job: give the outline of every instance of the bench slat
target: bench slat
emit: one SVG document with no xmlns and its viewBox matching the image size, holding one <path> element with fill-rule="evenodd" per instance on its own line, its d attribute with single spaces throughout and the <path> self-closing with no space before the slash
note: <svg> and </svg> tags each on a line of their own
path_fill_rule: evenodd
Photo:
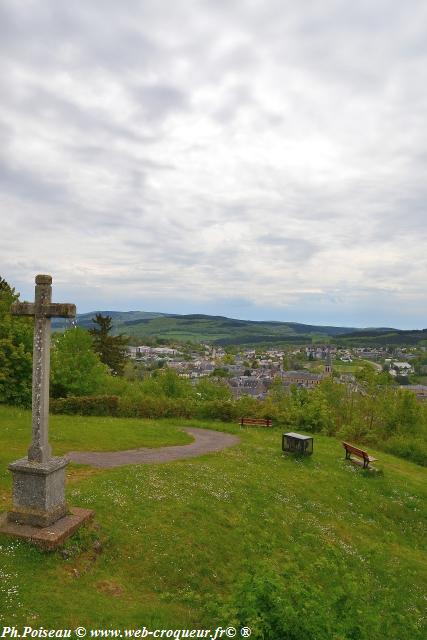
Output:
<svg viewBox="0 0 427 640">
<path fill-rule="evenodd" d="M 257 419 L 245 418 L 241 418 L 240 421 L 240 426 L 249 425 L 253 425 L 271 427 L 272 425 L 272 420 L 270 419 Z"/>
</svg>

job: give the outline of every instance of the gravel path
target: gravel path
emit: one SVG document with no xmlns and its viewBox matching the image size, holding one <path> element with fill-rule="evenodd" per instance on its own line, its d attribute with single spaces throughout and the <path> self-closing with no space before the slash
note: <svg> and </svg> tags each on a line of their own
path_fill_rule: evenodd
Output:
<svg viewBox="0 0 427 640">
<path fill-rule="evenodd" d="M 144 448 L 112 452 L 71 452 L 67 454 L 67 458 L 76 463 L 89 465 L 101 468 L 108 468 L 132 464 L 162 463 L 199 456 L 207 453 L 216 452 L 240 443 L 240 439 L 236 436 L 217 431 L 195 428 L 184 428 L 182 429 L 194 437 L 195 441 L 187 445 L 170 446 L 158 448 Z"/>
</svg>

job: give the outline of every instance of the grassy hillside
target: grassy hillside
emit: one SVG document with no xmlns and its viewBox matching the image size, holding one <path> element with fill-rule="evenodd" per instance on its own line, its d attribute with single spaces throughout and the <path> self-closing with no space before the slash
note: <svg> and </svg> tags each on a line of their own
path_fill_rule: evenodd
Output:
<svg viewBox="0 0 427 640">
<path fill-rule="evenodd" d="M 104 315 L 111 315 L 113 322 L 113 331 L 117 334 L 122 333 L 138 340 L 155 337 L 173 340 L 197 342 L 208 342 L 220 345 L 248 345 L 271 346 L 282 343 L 327 342 L 331 340 L 335 343 L 350 346 L 422 345 L 427 343 L 427 330 L 398 330 L 391 328 L 377 328 L 357 329 L 349 327 L 343 327 L 312 325 L 290 322 L 266 321 L 252 321 L 199 314 L 184 315 L 137 311 L 122 312 L 118 311 L 100 311 Z M 93 326 L 92 319 L 97 312 L 78 314 L 77 324 L 85 329 Z M 53 319 L 53 328 L 59 330 L 66 326 L 65 321 L 58 319 Z"/>
<path fill-rule="evenodd" d="M 368 473 L 344 461 L 341 443 L 316 434 L 313 456 L 304 460 L 281 456 L 281 431 L 241 430 L 234 424 L 191 423 L 238 433 L 242 444 L 217 454 L 161 465 L 143 465 L 104 470 L 72 465 L 68 469 L 68 497 L 70 504 L 96 509 L 96 524 L 78 534 L 62 552 L 46 554 L 0 535 L 0 620 L 6 625 L 14 624 L 74 629 L 81 625 L 91 628 L 208 628 L 252 626 L 252 638 L 342 640 L 349 638 L 377 640 L 417 640 L 425 637 L 424 612 L 427 583 L 426 558 L 426 469 L 374 450 L 381 473 Z M 79 448 L 77 434 L 82 433 L 81 448 L 127 448 L 132 443 L 149 444 L 155 431 L 161 441 L 180 437 L 177 423 L 110 420 L 103 433 L 98 419 L 55 418 L 52 428 L 56 453 Z M 0 511 L 10 507 L 10 475 L 5 465 L 25 453 L 30 423 L 29 413 L 3 408 L 0 413 Z"/>
<path fill-rule="evenodd" d="M 316 339 L 326 340 L 329 336 L 346 334 L 356 331 L 354 328 L 308 325 L 290 322 L 249 321 L 217 316 L 213 316 L 198 314 L 185 315 L 169 314 L 161 314 L 135 311 L 127 312 L 103 311 L 102 315 L 111 315 L 115 333 L 123 333 L 142 340 L 147 337 L 156 337 L 174 340 L 200 342 L 212 342 L 220 345 L 233 344 L 273 344 L 283 342 L 292 342 L 301 343 Z M 78 316 L 78 325 L 86 328 L 93 326 L 92 319 L 96 312 Z M 56 322 L 55 327 L 65 326 L 60 322 Z"/>
</svg>

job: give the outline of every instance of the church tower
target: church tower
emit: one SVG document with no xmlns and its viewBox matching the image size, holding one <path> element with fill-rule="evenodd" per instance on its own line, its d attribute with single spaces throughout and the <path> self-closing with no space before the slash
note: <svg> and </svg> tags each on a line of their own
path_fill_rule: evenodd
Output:
<svg viewBox="0 0 427 640">
<path fill-rule="evenodd" d="M 332 374 L 332 362 L 330 352 L 330 351 L 328 348 L 326 359 L 324 370 L 324 375 L 327 376 L 331 376 Z"/>
</svg>

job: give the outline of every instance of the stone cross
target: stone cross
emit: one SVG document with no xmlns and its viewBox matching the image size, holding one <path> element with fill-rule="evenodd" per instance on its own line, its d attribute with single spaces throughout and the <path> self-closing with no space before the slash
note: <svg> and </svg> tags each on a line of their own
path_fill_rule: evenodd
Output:
<svg viewBox="0 0 427 640">
<path fill-rule="evenodd" d="M 52 277 L 48 275 L 37 275 L 35 279 L 35 303 L 15 302 L 11 308 L 11 314 L 19 316 L 34 316 L 34 324 L 33 369 L 32 386 L 32 442 L 28 452 L 28 462 L 47 463 L 52 457 L 48 437 L 49 399 L 51 317 L 74 318 L 76 314 L 76 308 L 74 304 L 53 304 L 51 300 L 52 296 Z"/>
<path fill-rule="evenodd" d="M 74 304 L 52 304 L 52 276 L 38 275 L 36 279 L 35 302 L 16 302 L 12 305 L 11 314 L 17 316 L 34 316 L 33 373 L 33 400 L 32 441 L 28 453 L 28 462 L 47 462 L 52 456 L 49 440 L 48 426 L 49 422 L 49 384 L 50 362 L 50 330 L 51 318 L 74 318 L 76 314 L 76 308 Z"/>
<path fill-rule="evenodd" d="M 94 515 L 91 510 L 68 507 L 65 494 L 65 469 L 69 460 L 65 457 L 52 457 L 48 436 L 50 353 L 50 326 L 52 317 L 74 318 L 76 314 L 75 304 L 53 304 L 51 300 L 51 288 L 52 278 L 48 275 L 36 275 L 35 302 L 15 302 L 11 308 L 11 314 L 18 316 L 34 316 L 34 323 L 32 425 L 32 441 L 27 456 L 7 465 L 12 474 L 13 486 L 13 508 L 4 516 L 0 516 L 0 532 L 35 542 L 47 548 L 54 548 L 60 544 L 80 526 Z"/>
</svg>

